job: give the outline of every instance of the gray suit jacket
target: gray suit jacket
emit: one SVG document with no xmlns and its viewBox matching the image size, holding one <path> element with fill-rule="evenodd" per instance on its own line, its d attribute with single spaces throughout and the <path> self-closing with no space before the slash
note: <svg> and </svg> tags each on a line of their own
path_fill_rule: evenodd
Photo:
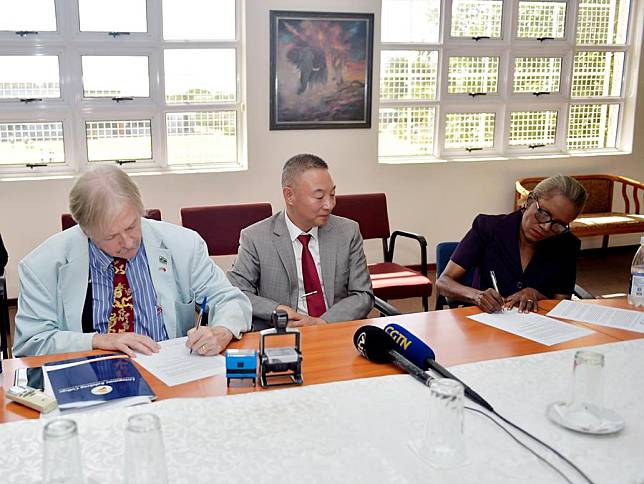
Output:
<svg viewBox="0 0 644 484">
<path fill-rule="evenodd" d="M 295 255 L 283 212 L 280 212 L 241 231 L 238 255 L 231 270 L 227 274 L 230 281 L 247 295 L 252 303 L 254 323 L 269 320 L 272 313 L 280 303 L 297 309 L 298 283 Z M 363 243 L 357 222 L 331 214 L 326 225 L 319 227 L 319 243 L 322 277 L 328 310 L 320 317 L 329 323 L 364 318 L 373 307 L 374 299 L 371 282 L 363 249 Z"/>
</svg>

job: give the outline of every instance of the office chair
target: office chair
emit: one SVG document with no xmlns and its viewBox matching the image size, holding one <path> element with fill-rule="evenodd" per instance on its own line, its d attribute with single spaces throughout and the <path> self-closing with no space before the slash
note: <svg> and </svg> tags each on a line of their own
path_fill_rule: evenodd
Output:
<svg viewBox="0 0 644 484">
<path fill-rule="evenodd" d="M 240 234 L 241 230 L 272 215 L 272 207 L 270 203 L 249 203 L 249 204 L 185 207 L 180 209 L 181 224 L 185 227 L 197 231 L 205 241 L 208 247 L 209 256 L 235 255 L 238 251 Z"/>
<path fill-rule="evenodd" d="M 436 274 L 437 280 L 445 269 L 451 257 L 459 242 L 440 242 L 436 248 Z M 440 311 L 446 305 L 450 308 L 455 308 L 463 306 L 470 306 L 471 304 L 462 301 L 450 300 L 445 296 L 437 293 L 435 309 Z M 460 282 L 467 286 L 471 286 L 473 278 L 473 270 L 468 270 Z"/>
<path fill-rule="evenodd" d="M 72 217 L 70 213 L 65 213 L 61 215 L 61 222 L 62 230 L 65 230 L 76 225 L 76 223 Z M 146 209 L 144 217 L 150 219 L 161 221 L 161 214 L 160 209 Z"/>
<path fill-rule="evenodd" d="M 414 297 L 421 297 L 424 310 L 429 311 L 429 297 L 432 291 L 432 284 L 427 275 L 427 243 L 424 236 L 409 232 L 398 230 L 390 233 L 386 197 L 384 193 L 372 193 L 368 194 L 338 195 L 333 213 L 353 220 L 359 224 L 361 233 L 364 240 L 373 239 L 382 239 L 384 262 L 369 264 L 368 268 L 372 281 L 374 294 L 384 300 Z M 398 237 L 410 238 L 418 242 L 420 251 L 420 272 L 393 262 L 395 243 Z"/>
</svg>

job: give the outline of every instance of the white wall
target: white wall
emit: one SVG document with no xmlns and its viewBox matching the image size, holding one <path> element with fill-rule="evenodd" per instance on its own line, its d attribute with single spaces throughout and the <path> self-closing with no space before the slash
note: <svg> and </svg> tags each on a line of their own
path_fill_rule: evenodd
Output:
<svg viewBox="0 0 644 484">
<path fill-rule="evenodd" d="M 378 12 L 379 0 L 355 0 L 349 3 L 341 0 L 247 0 L 246 19 L 247 50 L 248 172 L 141 176 L 137 178 L 146 206 L 160 208 L 165 221 L 178 222 L 179 208 L 183 206 L 263 201 L 270 201 L 276 211 L 282 206 L 279 184 L 281 166 L 288 157 L 299 152 L 314 152 L 329 162 L 339 193 L 382 191 L 387 193 L 391 226 L 425 234 L 430 245 L 430 260 L 436 243 L 446 240 L 459 240 L 477 213 L 503 213 L 513 208 L 514 181 L 520 177 L 557 174 L 611 173 L 644 180 L 644 115 L 636 115 L 633 151 L 631 155 L 504 161 L 441 163 L 417 165 L 378 165 L 377 160 L 377 110 L 374 111 L 373 129 L 334 130 L 269 131 L 269 36 L 268 11 L 272 9 L 297 10 Z M 67 195 L 72 183 L 71 179 L 57 180 L 0 181 L 0 230 L 10 255 L 8 270 L 9 297 L 17 297 L 17 262 L 47 237 L 60 230 L 60 214 L 67 211 Z M 404 243 L 396 249 L 402 263 L 417 263 L 414 244 Z M 640 64 L 637 113 L 644 112 L 644 63 Z M 373 241 L 366 244 L 369 261 L 376 261 L 380 256 L 378 242 Z M 633 242 L 634 237 L 614 237 L 614 243 Z M 596 240 L 585 240 L 585 246 L 596 244 Z"/>
</svg>

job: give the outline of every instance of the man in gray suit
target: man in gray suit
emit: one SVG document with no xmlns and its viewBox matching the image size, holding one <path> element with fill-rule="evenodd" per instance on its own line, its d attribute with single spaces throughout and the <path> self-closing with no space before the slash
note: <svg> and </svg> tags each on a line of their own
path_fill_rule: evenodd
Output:
<svg viewBox="0 0 644 484">
<path fill-rule="evenodd" d="M 228 276 L 229 280 L 249 297 L 253 310 L 253 330 L 267 328 L 272 312 L 277 309 L 285 310 L 289 317 L 289 325 L 293 327 L 359 319 L 364 318 L 373 307 L 374 299 L 358 224 L 351 220 L 331 214 L 335 204 L 335 186 L 325 161 L 315 155 L 299 154 L 287 160 L 282 172 L 282 188 L 286 209 L 241 231 L 238 255 Z"/>
</svg>

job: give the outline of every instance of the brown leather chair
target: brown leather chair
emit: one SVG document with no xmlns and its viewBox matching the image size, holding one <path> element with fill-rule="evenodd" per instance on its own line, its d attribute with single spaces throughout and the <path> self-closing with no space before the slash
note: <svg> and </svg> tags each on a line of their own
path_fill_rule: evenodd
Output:
<svg viewBox="0 0 644 484">
<path fill-rule="evenodd" d="M 369 264 L 368 269 L 371 276 L 375 296 L 385 300 L 415 297 L 421 297 L 425 312 L 429 310 L 429 297 L 432 291 L 432 284 L 427 275 L 428 270 L 427 257 L 427 242 L 422 235 L 399 230 L 390 233 L 386 197 L 384 193 L 371 193 L 367 194 L 338 195 L 333 213 L 356 221 L 359 225 L 363 239 L 382 239 L 384 262 Z M 395 243 L 398 237 L 412 238 L 418 242 L 420 251 L 420 272 L 393 262 Z"/>
<path fill-rule="evenodd" d="M 180 209 L 181 223 L 184 227 L 197 231 L 206 242 L 211 256 L 234 255 L 238 253 L 239 239 L 241 230 L 272 215 L 272 207 L 270 203 L 253 203 L 249 204 L 185 207 Z"/>
<path fill-rule="evenodd" d="M 65 230 L 76 225 L 76 223 L 72 217 L 70 213 L 65 213 L 61 215 L 61 222 L 62 230 Z M 146 209 L 145 218 L 161 221 L 161 213 L 159 209 Z"/>
</svg>

